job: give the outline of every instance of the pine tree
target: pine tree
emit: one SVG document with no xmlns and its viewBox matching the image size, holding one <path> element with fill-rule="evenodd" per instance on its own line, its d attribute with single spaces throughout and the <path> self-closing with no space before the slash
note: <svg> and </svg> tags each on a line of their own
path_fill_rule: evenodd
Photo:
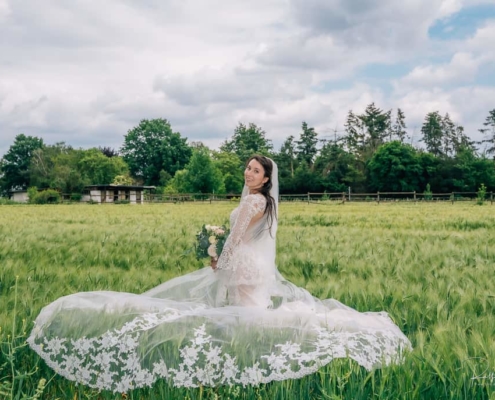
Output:
<svg viewBox="0 0 495 400">
<path fill-rule="evenodd" d="M 442 128 L 442 119 L 438 111 L 434 111 L 436 112 L 431 112 L 426 115 L 425 120 L 422 126 L 421 131 L 423 138 L 420 140 L 425 143 L 427 151 L 436 156 L 440 156 L 443 155 L 442 138 L 443 133 Z"/>
<path fill-rule="evenodd" d="M 381 144 L 385 143 L 385 139 L 389 135 L 390 129 L 391 111 L 384 112 L 373 104 L 372 102 L 365 110 L 364 114 L 358 116 L 366 133 L 365 142 L 366 151 L 371 156 Z"/>
<path fill-rule="evenodd" d="M 474 152 L 475 150 L 475 142 L 470 139 L 465 133 L 464 135 L 464 129 L 462 126 L 458 125 L 455 129 L 455 135 L 453 143 L 454 153 L 456 155 L 461 151 L 465 149 L 468 149 Z"/>
<path fill-rule="evenodd" d="M 344 143 L 347 150 L 355 154 L 359 152 L 364 146 L 364 135 L 362 125 L 360 119 L 350 110 L 347 117 L 345 125 L 345 130 L 346 134 L 344 138 Z"/>
<path fill-rule="evenodd" d="M 442 153 L 447 156 L 450 156 L 454 154 L 454 146 L 456 139 L 457 129 L 456 131 L 456 126 L 451 119 L 449 114 L 447 112 L 441 120 L 442 138 Z"/>
<path fill-rule="evenodd" d="M 291 135 L 286 139 L 282 145 L 279 153 L 278 158 L 285 166 L 289 168 L 291 178 L 295 177 L 294 176 L 294 166 L 296 150 L 295 147 L 294 136 Z"/>
<path fill-rule="evenodd" d="M 404 142 L 407 137 L 407 133 L 406 129 L 407 129 L 405 122 L 405 116 L 403 111 L 399 108 L 398 107 L 395 123 L 392 130 L 394 138 L 402 143 L 404 143 Z"/>
<path fill-rule="evenodd" d="M 486 118 L 485 122 L 483 124 L 486 128 L 479 129 L 480 132 L 484 134 L 487 139 L 482 140 L 481 143 L 487 143 L 486 154 L 493 154 L 495 160 L 495 108 L 489 112 L 489 114 Z"/>
<path fill-rule="evenodd" d="M 306 162 L 308 166 L 312 166 L 315 157 L 318 151 L 317 149 L 318 137 L 317 139 L 318 134 L 313 127 L 308 127 L 307 123 L 303 121 L 302 126 L 302 131 L 300 136 L 300 140 L 296 142 L 297 153 L 299 160 Z"/>
<path fill-rule="evenodd" d="M 233 136 L 230 140 L 226 140 L 220 147 L 221 151 L 234 152 L 239 157 L 242 162 L 244 162 L 252 155 L 256 153 L 269 156 L 273 148 L 273 146 L 270 140 L 266 138 L 266 132 L 261 128 L 252 123 L 247 126 L 241 123 L 239 123 L 234 132 Z"/>
</svg>

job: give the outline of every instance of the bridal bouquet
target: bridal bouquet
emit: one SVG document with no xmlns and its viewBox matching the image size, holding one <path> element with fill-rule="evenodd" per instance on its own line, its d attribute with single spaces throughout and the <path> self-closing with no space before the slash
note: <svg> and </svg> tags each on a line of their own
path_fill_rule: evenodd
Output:
<svg viewBox="0 0 495 400">
<path fill-rule="evenodd" d="M 196 253 L 197 259 L 208 257 L 218 258 L 222 251 L 226 240 L 230 231 L 224 226 L 203 225 L 202 229 L 198 232 L 196 236 L 197 240 L 196 249 Z"/>
</svg>

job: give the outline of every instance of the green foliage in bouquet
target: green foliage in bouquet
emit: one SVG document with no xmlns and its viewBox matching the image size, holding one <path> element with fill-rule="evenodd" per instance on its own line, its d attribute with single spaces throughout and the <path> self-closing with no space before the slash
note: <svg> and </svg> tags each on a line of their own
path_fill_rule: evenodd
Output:
<svg viewBox="0 0 495 400">
<path fill-rule="evenodd" d="M 195 248 L 196 248 L 196 256 L 198 260 L 203 258 L 212 257 L 218 257 L 222 253 L 225 243 L 230 232 L 225 226 L 221 226 L 203 225 L 201 231 L 198 232 L 196 236 L 197 240 Z"/>
</svg>

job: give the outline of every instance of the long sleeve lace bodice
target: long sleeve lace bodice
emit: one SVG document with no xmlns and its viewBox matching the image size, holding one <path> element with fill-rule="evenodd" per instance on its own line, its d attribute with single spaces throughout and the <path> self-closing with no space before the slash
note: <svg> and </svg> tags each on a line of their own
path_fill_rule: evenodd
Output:
<svg viewBox="0 0 495 400">
<path fill-rule="evenodd" d="M 235 270 L 235 264 L 233 261 L 236 250 L 243 240 L 250 225 L 254 217 L 260 213 L 264 212 L 266 205 L 266 200 L 264 196 L 259 194 L 251 194 L 243 198 L 240 205 L 232 212 L 231 219 L 231 230 L 218 261 L 217 266 L 218 269 L 229 270 Z"/>
</svg>

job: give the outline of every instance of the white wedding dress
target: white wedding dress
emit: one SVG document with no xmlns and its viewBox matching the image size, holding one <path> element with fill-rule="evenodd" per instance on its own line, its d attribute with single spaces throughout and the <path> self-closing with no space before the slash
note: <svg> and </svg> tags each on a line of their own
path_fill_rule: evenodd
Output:
<svg viewBox="0 0 495 400">
<path fill-rule="evenodd" d="M 403 360 L 404 350 L 411 350 L 411 343 L 385 312 L 358 312 L 334 299 L 318 300 L 305 290 L 285 280 L 276 269 L 275 258 L 276 218 L 270 229 L 266 216 L 252 224 L 252 217 L 265 209 L 266 199 L 260 194 L 249 195 L 245 188 L 239 207 L 231 214 L 231 231 L 215 271 L 209 267 L 172 279 L 140 295 L 127 293 L 105 291 L 77 293 L 59 299 L 44 308 L 36 320 L 28 342 L 47 364 L 64 377 L 95 388 L 123 392 L 139 387 L 150 386 L 158 379 L 164 379 L 174 386 L 193 387 L 237 384 L 252 385 L 278 380 L 299 378 L 312 373 L 336 358 L 349 357 L 368 370 Z M 274 163 L 271 196 L 278 200 L 278 171 Z"/>
</svg>

